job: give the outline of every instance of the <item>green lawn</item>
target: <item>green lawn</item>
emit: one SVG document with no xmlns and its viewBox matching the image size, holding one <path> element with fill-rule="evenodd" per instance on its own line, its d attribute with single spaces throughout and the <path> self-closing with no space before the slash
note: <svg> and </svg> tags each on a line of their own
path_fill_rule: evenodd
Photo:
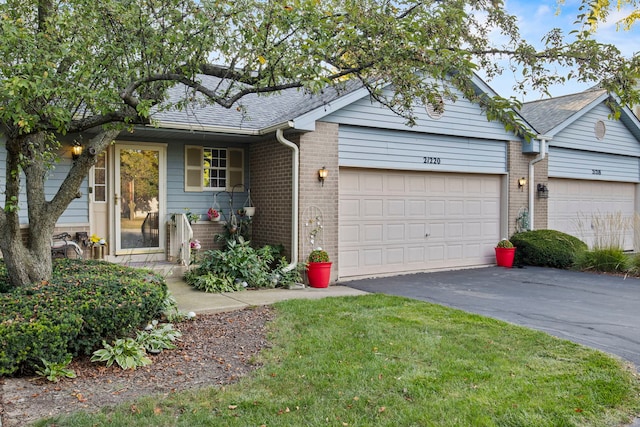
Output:
<svg viewBox="0 0 640 427">
<path fill-rule="evenodd" d="M 394 426 L 616 426 L 628 421 L 640 411 L 639 382 L 632 370 L 624 367 L 619 361 L 600 352 L 538 332 L 440 306 L 396 297 L 369 295 L 361 297 L 329 298 L 315 301 L 295 300 L 276 304 L 279 316 L 271 326 L 273 347 L 262 353 L 259 361 L 265 365 L 239 383 L 221 390 L 215 388 L 174 395 L 168 399 L 150 398 L 136 403 L 137 411 L 132 412 L 130 404 L 91 415 L 82 414 L 51 420 L 49 425 L 69 426 Z"/>
</svg>

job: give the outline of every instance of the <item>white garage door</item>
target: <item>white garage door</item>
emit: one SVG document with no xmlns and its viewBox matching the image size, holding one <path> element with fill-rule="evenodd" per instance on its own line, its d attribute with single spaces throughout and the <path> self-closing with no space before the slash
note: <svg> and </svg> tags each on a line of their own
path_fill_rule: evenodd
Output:
<svg viewBox="0 0 640 427">
<path fill-rule="evenodd" d="M 607 241 L 616 236 L 604 228 L 616 229 L 609 227 L 609 222 L 606 218 L 619 213 L 623 219 L 632 220 L 634 215 L 635 197 L 635 183 L 559 179 L 549 179 L 549 228 L 567 233 L 579 238 L 592 247 L 595 239 Z M 629 227 L 622 234 L 620 240 L 624 239 L 624 249 L 633 249 L 633 230 Z"/>
<path fill-rule="evenodd" d="M 500 238 L 500 176 L 463 174 L 370 170 L 340 168 L 339 248 L 339 275 L 341 279 L 356 277 L 414 272 L 433 269 L 453 268 L 491 264 L 495 262 L 494 245 Z"/>
</svg>

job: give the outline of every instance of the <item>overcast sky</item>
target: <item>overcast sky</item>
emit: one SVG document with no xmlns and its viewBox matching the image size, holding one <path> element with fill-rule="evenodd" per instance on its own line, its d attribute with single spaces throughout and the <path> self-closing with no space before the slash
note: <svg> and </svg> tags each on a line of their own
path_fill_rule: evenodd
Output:
<svg viewBox="0 0 640 427">
<path fill-rule="evenodd" d="M 552 28 L 562 28 L 567 35 L 571 30 L 579 28 L 574 23 L 578 14 L 578 8 L 581 4 L 580 0 L 567 0 L 559 9 L 556 0 L 505 0 L 505 5 L 508 12 L 518 17 L 521 35 L 528 41 L 536 46 L 541 47 L 540 39 Z M 622 17 L 628 15 L 629 9 L 626 13 L 614 11 L 605 24 L 600 25 L 595 37 L 599 42 L 615 44 L 622 53 L 630 57 L 634 52 L 640 51 L 640 21 L 630 31 L 616 30 L 616 22 Z M 501 95 L 507 97 L 514 95 L 520 100 L 529 101 L 544 97 L 540 93 L 529 92 L 525 95 L 515 93 L 512 88 L 515 80 L 513 74 L 506 69 L 502 76 L 486 82 Z M 552 97 L 582 91 L 594 85 L 592 84 L 580 84 L 573 82 L 560 86 L 555 86 L 550 90 Z M 616 4 L 617 0 L 610 3 Z M 482 79 L 486 77 L 481 74 Z"/>
</svg>

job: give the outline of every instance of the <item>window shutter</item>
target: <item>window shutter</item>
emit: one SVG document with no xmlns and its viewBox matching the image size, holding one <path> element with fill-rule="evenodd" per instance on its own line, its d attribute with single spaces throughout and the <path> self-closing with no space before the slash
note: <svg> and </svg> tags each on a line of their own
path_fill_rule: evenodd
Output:
<svg viewBox="0 0 640 427">
<path fill-rule="evenodd" d="M 235 185 L 244 185 L 244 150 L 238 149 L 229 148 L 227 151 L 227 189 L 232 190 Z"/>
<path fill-rule="evenodd" d="M 203 192 L 203 148 L 200 146 L 185 146 L 185 192 Z"/>
</svg>

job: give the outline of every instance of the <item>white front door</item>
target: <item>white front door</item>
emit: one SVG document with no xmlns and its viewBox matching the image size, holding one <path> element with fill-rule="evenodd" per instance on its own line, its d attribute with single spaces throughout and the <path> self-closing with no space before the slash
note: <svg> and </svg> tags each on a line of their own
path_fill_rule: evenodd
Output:
<svg viewBox="0 0 640 427">
<path fill-rule="evenodd" d="M 153 259 L 162 259 L 165 251 L 165 232 L 164 221 L 166 201 L 166 186 L 164 185 L 166 172 L 166 146 L 162 144 L 123 144 L 115 145 L 114 201 L 115 235 L 115 254 L 121 256 L 143 254 L 157 254 Z"/>
</svg>

